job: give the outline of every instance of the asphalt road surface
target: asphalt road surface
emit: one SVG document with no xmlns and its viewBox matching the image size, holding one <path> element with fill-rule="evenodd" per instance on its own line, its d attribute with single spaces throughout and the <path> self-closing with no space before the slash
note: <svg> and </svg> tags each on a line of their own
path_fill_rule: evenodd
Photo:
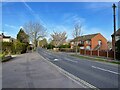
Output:
<svg viewBox="0 0 120 90">
<path fill-rule="evenodd" d="M 111 64 L 107 63 L 97 62 L 99 61 L 84 60 L 74 57 L 71 56 L 65 53 L 58 53 L 52 52 L 42 48 L 39 48 L 38 51 L 39 54 L 54 64 L 58 66 L 68 72 L 89 83 L 90 84 L 91 84 L 100 89 L 105 88 L 111 88 L 118 90 L 120 85 L 119 80 L 120 72 L 118 72 L 118 65 Z"/>
</svg>

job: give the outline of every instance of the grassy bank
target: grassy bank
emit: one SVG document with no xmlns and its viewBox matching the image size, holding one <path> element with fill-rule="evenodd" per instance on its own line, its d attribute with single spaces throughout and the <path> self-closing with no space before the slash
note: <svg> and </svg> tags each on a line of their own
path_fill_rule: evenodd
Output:
<svg viewBox="0 0 120 90">
<path fill-rule="evenodd" d="M 109 60 L 98 57 L 96 58 L 97 57 L 92 58 L 94 57 L 82 56 L 74 54 L 73 54 L 70 55 L 84 60 L 86 59 L 91 60 L 103 62 L 106 62 L 116 64 L 120 64 L 120 61 Z"/>
<path fill-rule="evenodd" d="M 0 60 L 2 61 L 5 56 L 5 54 L 0 53 Z"/>
<path fill-rule="evenodd" d="M 0 54 L 0 61 L 3 62 L 9 61 L 12 57 L 10 56 L 11 55 L 7 56 L 4 54 Z"/>
</svg>

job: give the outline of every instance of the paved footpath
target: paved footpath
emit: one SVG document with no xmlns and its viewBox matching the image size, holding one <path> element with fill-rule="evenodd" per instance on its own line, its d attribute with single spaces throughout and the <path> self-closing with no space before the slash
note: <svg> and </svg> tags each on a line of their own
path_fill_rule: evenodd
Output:
<svg viewBox="0 0 120 90">
<path fill-rule="evenodd" d="M 45 61 L 45 59 L 40 56 L 37 52 L 32 52 L 34 53 L 28 53 L 20 55 L 15 57 L 11 60 L 2 64 L 2 88 L 83 88 L 82 84 L 78 84 L 67 77 L 58 71 L 59 70 L 55 68 Z"/>
</svg>

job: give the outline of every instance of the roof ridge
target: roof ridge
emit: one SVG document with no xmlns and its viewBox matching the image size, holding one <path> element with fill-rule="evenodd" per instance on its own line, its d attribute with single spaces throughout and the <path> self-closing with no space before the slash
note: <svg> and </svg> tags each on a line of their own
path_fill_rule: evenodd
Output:
<svg viewBox="0 0 120 90">
<path fill-rule="evenodd" d="M 90 34 L 79 36 L 80 37 L 85 36 L 96 35 L 101 33 L 96 33 L 94 34 Z"/>
</svg>

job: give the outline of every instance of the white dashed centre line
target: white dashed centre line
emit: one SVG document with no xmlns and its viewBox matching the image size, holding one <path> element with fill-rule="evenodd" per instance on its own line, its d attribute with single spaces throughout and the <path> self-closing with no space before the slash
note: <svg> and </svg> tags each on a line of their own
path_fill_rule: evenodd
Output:
<svg viewBox="0 0 120 90">
<path fill-rule="evenodd" d="M 115 74 L 120 75 L 120 73 L 119 73 L 109 70 L 98 67 L 94 66 L 91 67 L 97 69 L 108 72 Z"/>
</svg>

